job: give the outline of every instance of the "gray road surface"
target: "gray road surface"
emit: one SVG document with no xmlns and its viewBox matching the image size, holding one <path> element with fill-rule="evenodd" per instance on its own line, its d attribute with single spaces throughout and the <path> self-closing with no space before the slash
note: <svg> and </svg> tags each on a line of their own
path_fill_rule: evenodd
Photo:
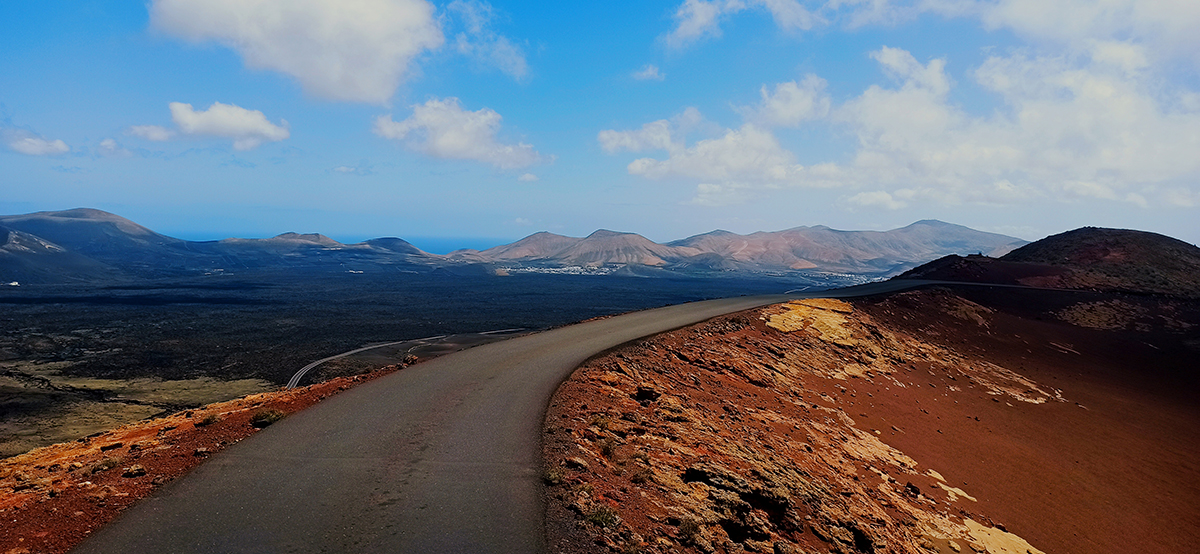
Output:
<svg viewBox="0 0 1200 554">
<path fill-rule="evenodd" d="M 737 311 L 794 298 L 858 296 L 909 288 L 923 282 L 885 282 L 826 292 L 722 299 L 649 310 L 575 325 L 482 346 L 434 359 L 347 391 L 288 418 L 225 450 L 191 473 L 131 508 L 76 549 L 76 553 L 152 553 L 531 553 L 544 551 L 539 442 L 543 413 L 556 387 L 590 356 L 632 340 Z"/>
</svg>

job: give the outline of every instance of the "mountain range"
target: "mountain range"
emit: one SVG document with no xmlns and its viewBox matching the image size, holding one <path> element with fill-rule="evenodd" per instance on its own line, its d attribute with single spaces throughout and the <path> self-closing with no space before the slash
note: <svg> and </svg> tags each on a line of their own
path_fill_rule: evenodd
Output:
<svg viewBox="0 0 1200 554">
<path fill-rule="evenodd" d="M 719 230 L 664 244 L 655 243 L 638 234 L 600 230 L 580 239 L 541 231 L 513 243 L 484 250 L 459 250 L 446 255 L 430 254 L 397 237 L 381 238 L 346 245 L 323 235 L 288 233 L 265 239 L 233 238 L 215 241 L 187 241 L 160 234 L 120 216 L 95 209 L 77 209 L 0 217 L 0 281 L 26 283 L 84 282 L 268 270 L 383 271 L 414 273 L 491 274 L 502 275 L 512 272 L 614 273 L 650 276 L 671 275 L 845 273 L 885 278 L 949 254 L 1002 255 L 1026 243 L 1019 239 L 928 219 L 891 231 L 839 231 L 821 225 L 743 235 Z"/>
</svg>

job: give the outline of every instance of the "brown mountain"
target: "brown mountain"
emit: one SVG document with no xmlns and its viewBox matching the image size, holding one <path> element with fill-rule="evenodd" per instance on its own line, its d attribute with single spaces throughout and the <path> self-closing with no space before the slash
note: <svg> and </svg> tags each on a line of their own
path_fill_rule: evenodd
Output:
<svg viewBox="0 0 1200 554">
<path fill-rule="evenodd" d="M 1152 293 L 1195 298 L 1200 297 L 1200 248 L 1177 239 L 1154 233 L 1131 230 L 1085 227 L 1045 238 L 1017 249 L 999 258 L 980 256 L 947 256 L 906 272 L 899 278 L 911 278 L 1026 285 L 1039 287 Z"/>
<path fill-rule="evenodd" d="M 97 263 L 80 265 L 74 273 L 55 268 L 46 256 L 27 259 L 19 275 L 36 277 L 35 282 L 111 279 L 115 275 L 131 278 L 196 275 L 219 269 L 223 271 L 297 269 L 357 271 L 402 266 L 414 272 L 494 273 L 499 265 L 535 268 L 609 268 L 636 275 L 704 275 L 734 273 L 782 274 L 798 271 L 814 274 L 853 274 L 846 277 L 890 275 L 945 254 L 979 252 L 999 254 L 1021 244 L 1021 240 L 936 221 L 922 221 L 894 231 L 841 231 L 821 226 L 740 235 L 722 230 L 664 244 L 656 243 L 637 234 L 600 230 L 580 239 L 542 231 L 513 243 L 482 251 L 462 250 L 443 256 L 429 254 L 398 238 L 384 238 L 348 245 L 319 234 L 286 233 L 267 239 L 232 238 L 218 241 L 186 241 L 163 235 L 113 214 L 91 208 L 0 217 L 1 225 Z M 0 275 L 17 274 L 15 261 L 0 265 Z M 50 264 L 38 271 L 34 266 L 42 262 Z"/>
<path fill-rule="evenodd" d="M 842 231 L 823 226 L 801 227 L 775 232 L 757 232 L 746 236 L 724 231 L 716 231 L 669 243 L 670 246 L 692 247 L 704 252 L 718 254 L 745 267 L 768 269 L 815 270 L 845 272 L 891 273 L 946 254 L 979 252 L 1002 254 L 1024 243 L 1019 239 L 997 234 L 981 232 L 965 227 L 934 220 L 924 220 L 899 229 L 888 231 Z"/>
</svg>

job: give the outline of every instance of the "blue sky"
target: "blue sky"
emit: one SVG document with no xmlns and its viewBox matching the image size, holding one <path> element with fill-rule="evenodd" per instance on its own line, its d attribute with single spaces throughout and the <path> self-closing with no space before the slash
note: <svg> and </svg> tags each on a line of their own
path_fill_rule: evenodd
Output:
<svg viewBox="0 0 1200 554">
<path fill-rule="evenodd" d="M 1200 33 L 1200 3 L 1184 0 L 946 0 L 900 1 L 688 0 L 587 3 L 394 0 L 154 0 L 150 1 L 0 2 L 0 212 L 9 214 L 87 206 L 112 211 L 170 235 L 196 239 L 318 231 L 344 241 L 399 235 L 433 250 L 498 243 L 542 230 L 581 237 L 599 228 L 633 231 L 663 242 L 719 228 L 741 233 L 822 224 L 845 229 L 889 229 L 929 217 L 1032 239 L 1084 225 L 1146 229 L 1200 243 Z"/>
</svg>

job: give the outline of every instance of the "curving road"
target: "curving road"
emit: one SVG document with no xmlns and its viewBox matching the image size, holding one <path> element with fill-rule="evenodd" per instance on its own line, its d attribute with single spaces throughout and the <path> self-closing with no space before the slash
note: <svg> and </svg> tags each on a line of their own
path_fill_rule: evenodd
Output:
<svg viewBox="0 0 1200 554">
<path fill-rule="evenodd" d="M 136 505 L 74 550 L 79 553 L 473 553 L 525 553 L 545 551 L 540 490 L 540 429 L 545 408 L 556 387 L 589 357 L 623 343 L 728 313 L 796 298 L 864 296 L 916 287 L 930 282 L 877 283 L 825 292 L 721 299 L 660 308 L 579 324 L 491 344 L 440 357 L 349 390 L 282 421 L 212 458 L 193 472 Z"/>
</svg>

